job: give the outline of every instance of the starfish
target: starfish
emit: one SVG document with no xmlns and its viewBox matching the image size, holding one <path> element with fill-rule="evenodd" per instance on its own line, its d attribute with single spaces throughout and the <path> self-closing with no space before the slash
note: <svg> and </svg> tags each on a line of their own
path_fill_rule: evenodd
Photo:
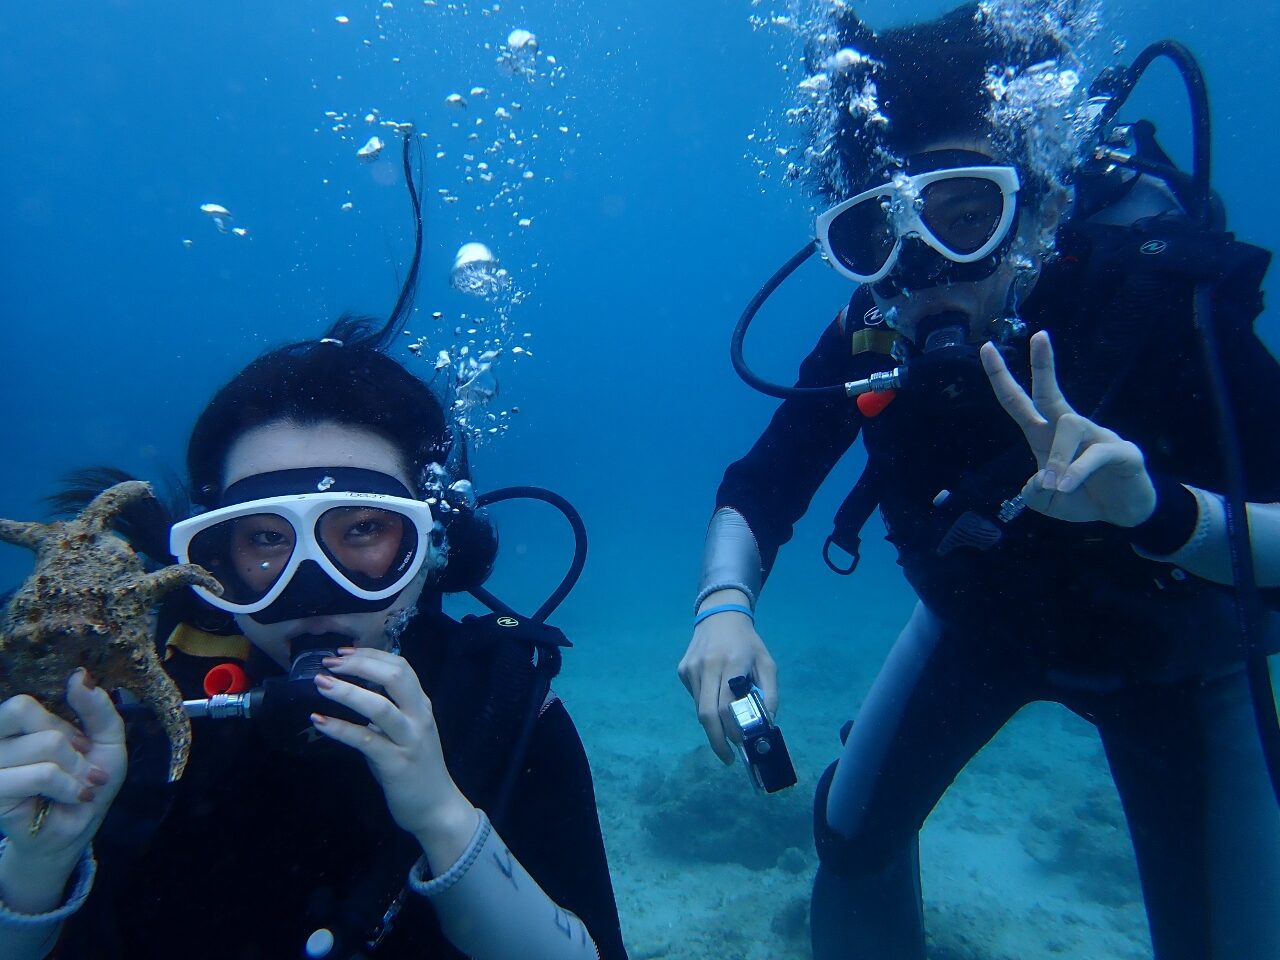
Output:
<svg viewBox="0 0 1280 960">
<path fill-rule="evenodd" d="M 126 689 L 153 710 L 164 727 L 170 746 L 169 781 L 180 779 L 190 753 L 191 729 L 180 692 L 159 661 L 153 634 L 152 608 L 165 593 L 194 583 L 220 594 L 221 587 L 212 575 L 196 564 L 171 565 L 149 573 L 130 545 L 112 531 L 112 522 L 129 503 L 153 495 L 151 484 L 134 480 L 117 484 L 100 493 L 74 520 L 45 523 L 0 520 L 0 540 L 30 548 L 36 553 L 36 568 L 14 595 L 0 619 L 0 701 L 19 694 L 29 694 L 54 713 L 75 724 L 77 717 L 64 698 L 69 675 L 82 666 L 107 691 Z"/>
</svg>

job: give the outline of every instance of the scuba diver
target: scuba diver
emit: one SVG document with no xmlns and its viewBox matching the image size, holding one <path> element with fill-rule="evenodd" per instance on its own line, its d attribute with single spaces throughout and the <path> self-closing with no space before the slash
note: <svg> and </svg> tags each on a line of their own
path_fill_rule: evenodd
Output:
<svg viewBox="0 0 1280 960">
<path fill-rule="evenodd" d="M 419 229 L 414 261 L 389 321 L 344 316 L 319 337 L 276 348 L 249 364 L 215 394 L 191 433 L 186 460 L 195 512 L 175 524 L 154 499 L 124 516 L 118 531 L 160 566 L 178 560 L 204 564 L 222 588 L 174 593 L 159 609 L 157 635 L 166 669 L 187 699 L 195 730 L 186 776 L 167 785 L 168 745 L 155 717 L 139 705 L 117 704 L 81 669 L 68 679 L 67 696 L 81 723 L 65 722 L 25 695 L 0 705 L 0 956 L 7 958 L 422 958 L 625 958 L 588 762 L 571 717 L 550 687 L 567 640 L 545 621 L 580 573 L 585 539 L 578 516 L 553 494 L 524 487 L 472 497 L 464 449 L 433 389 L 388 355 L 409 315 L 421 252 L 421 210 L 412 179 L 408 180 Z M 580 548 L 568 577 L 535 615 L 523 618 L 483 590 L 498 544 L 484 506 L 529 494 L 565 508 Z M 442 594 L 464 590 L 492 604 L 497 613 L 455 621 L 442 611 Z M 93 471 L 61 503 L 73 509 L 117 477 Z"/>
<path fill-rule="evenodd" d="M 693 637 L 678 669 L 715 753 L 731 763 L 728 678 L 753 676 L 770 711 L 778 706 L 777 666 L 754 626 L 755 605 L 772 564 L 822 481 L 861 434 L 868 467 L 841 507 L 823 554 L 836 572 L 853 572 L 862 525 L 877 506 L 917 603 L 817 789 L 814 830 L 820 861 L 810 913 L 815 957 L 919 959 L 926 955 L 918 847 L 921 825 L 967 762 L 1028 702 L 1056 701 L 1097 727 L 1129 826 L 1157 960 L 1280 957 L 1280 815 L 1274 794 L 1274 710 L 1264 654 L 1277 651 L 1276 596 L 1280 572 L 1280 367 L 1253 331 L 1269 254 L 1224 232 L 1222 209 L 1207 187 L 1208 143 L 1203 83 L 1185 49 L 1169 42 L 1149 49 L 1130 70 L 1107 73 L 1090 89 L 1091 142 L 1064 151 L 1063 170 L 1046 169 L 1043 114 L 1004 111 L 1020 84 L 1056 83 L 1069 52 L 1052 30 L 1001 31 L 987 4 L 969 4 L 935 19 L 874 34 L 842 3 L 809 58 L 816 119 L 808 158 L 827 210 L 816 219 L 816 237 L 771 278 L 746 310 L 733 338 L 734 364 L 750 385 L 784 399 L 757 443 L 725 472 L 707 535 Z M 814 251 L 858 287 L 801 366 L 796 387 L 772 385 L 748 370 L 741 356 L 746 326 L 765 300 Z M 1174 169 L 1146 121 L 1120 126 L 1114 116 L 1148 63 L 1159 54 L 1173 58 L 1188 79 L 1198 122 L 1193 176 Z"/>
</svg>

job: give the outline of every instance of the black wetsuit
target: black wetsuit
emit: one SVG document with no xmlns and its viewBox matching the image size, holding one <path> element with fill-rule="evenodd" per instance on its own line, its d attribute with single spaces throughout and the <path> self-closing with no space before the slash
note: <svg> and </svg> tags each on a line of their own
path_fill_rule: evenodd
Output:
<svg viewBox="0 0 1280 960">
<path fill-rule="evenodd" d="M 422 848 L 391 820 L 381 790 L 356 752 L 336 744 L 318 744 L 324 755 L 296 756 L 275 752 L 260 740 L 252 723 L 196 720 L 191 761 L 181 782 L 166 788 L 167 745 L 154 723 L 131 724 L 129 777 L 94 844 L 100 870 L 87 904 L 68 921 L 54 956 L 60 960 L 137 960 L 178 957 L 216 960 L 301 959 L 308 934 L 320 927 L 338 929 L 356 912 L 355 927 L 378 921 L 400 891 Z M 626 960 L 597 814 L 592 779 L 582 744 L 564 706 L 552 697 L 537 718 L 506 816 L 494 824 L 504 842 L 551 899 L 583 920 L 604 960 Z M 451 775 L 472 801 L 487 811 L 506 770 L 510 744 L 502 702 L 521 699 L 527 685 L 518 671 L 493 670 L 497 649 L 478 652 L 465 627 L 438 613 L 417 616 L 402 639 L 404 655 L 415 667 L 432 702 Z M 462 958 L 443 935 L 430 901 L 408 891 L 389 931 L 372 958 Z M 177 654 L 166 664 L 188 696 L 195 696 L 211 660 Z M 250 674 L 272 669 L 256 653 L 248 661 Z"/>
<path fill-rule="evenodd" d="M 1098 726 L 1134 838 L 1157 958 L 1280 957 L 1280 825 L 1253 730 L 1228 592 L 1134 553 L 1124 531 L 1102 524 L 1071 524 L 1027 512 L 1004 527 L 996 519 L 1000 502 L 1015 495 L 1036 467 L 1025 441 L 977 369 L 955 389 L 901 393 L 878 418 L 866 419 L 848 401 L 799 399 L 785 401 L 751 451 L 727 470 L 716 504 L 739 510 L 757 538 L 766 571 L 826 475 L 861 432 L 889 538 L 921 603 L 864 703 L 835 775 L 820 791 L 819 832 L 830 840 L 815 890 L 813 929 L 817 957 L 917 958 L 925 956 L 915 839 L 925 818 L 963 766 L 1023 704 L 1058 700 Z M 1153 472 L 1209 490 L 1225 490 L 1212 404 L 1192 318 L 1193 279 L 1221 279 L 1214 309 L 1243 447 L 1251 501 L 1280 500 L 1280 368 L 1252 331 L 1268 256 L 1255 248 L 1220 244 L 1197 262 L 1194 232 L 1178 221 L 1151 221 L 1128 227 L 1063 228 L 1058 259 L 1048 264 L 1021 313 L 1031 330 L 1050 330 L 1063 392 L 1076 409 L 1138 444 Z M 881 323 L 862 290 L 801 366 L 800 385 L 842 383 L 894 365 L 887 355 L 850 349 L 873 339 L 858 330 Z M 964 515 L 1001 539 L 984 549 Z M 1013 368 L 1025 380 L 1025 347 Z"/>
</svg>

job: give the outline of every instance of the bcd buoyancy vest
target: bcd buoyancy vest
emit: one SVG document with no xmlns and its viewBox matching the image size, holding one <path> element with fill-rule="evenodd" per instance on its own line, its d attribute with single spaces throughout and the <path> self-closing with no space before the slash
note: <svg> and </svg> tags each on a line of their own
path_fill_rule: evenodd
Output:
<svg viewBox="0 0 1280 960">
<path fill-rule="evenodd" d="M 167 743 L 154 718 L 136 712 L 129 717 L 130 775 L 96 841 L 101 872 L 98 897 L 105 891 L 113 901 L 92 912 L 102 920 L 76 924 L 58 956 L 125 956 L 123 944 L 145 934 L 146 916 L 221 902 L 239 904 L 237 920 L 215 935 L 244 939 L 245 957 L 263 949 L 300 957 L 308 934 L 322 926 L 335 932 L 348 957 L 391 932 L 396 939 L 431 937 L 437 933 L 433 910 L 403 893 L 409 868 L 422 852 L 415 841 L 396 826 L 362 756 L 345 748 L 311 757 L 272 750 L 248 720 L 194 720 L 192 756 L 187 773 L 177 784 L 166 784 Z M 495 614 L 455 621 L 434 612 L 414 620 L 402 639 L 404 656 L 415 668 L 431 701 L 451 776 L 465 795 L 500 827 L 533 727 L 560 666 L 559 647 L 568 643 L 556 628 Z M 200 682 L 211 667 L 230 662 L 246 668 L 252 680 L 271 668 L 242 637 L 214 635 L 179 624 L 166 643 L 165 665 L 188 697 L 201 697 Z"/>
<path fill-rule="evenodd" d="M 877 504 L 908 579 L 925 602 L 948 620 L 1015 637 L 1042 637 L 1038 653 L 1073 669 L 1103 668 L 1137 679 L 1165 679 L 1236 662 L 1228 591 L 1135 555 L 1122 532 L 1105 524 L 1070 524 L 1027 512 L 1005 524 L 1001 505 L 1017 494 L 1036 466 L 1020 432 L 987 390 L 950 410 L 945 397 L 914 398 L 905 390 L 884 412 L 863 422 L 868 469 L 841 508 L 829 543 L 856 553 L 860 528 Z M 1205 489 L 1222 489 L 1211 417 L 1196 396 L 1203 366 L 1191 330 L 1190 294 L 1195 281 L 1215 283 L 1215 320 L 1224 339 L 1248 333 L 1261 305 L 1259 289 L 1270 255 L 1220 232 L 1207 234 L 1183 218 L 1154 218 L 1128 226 L 1068 225 L 1059 237 L 1059 257 L 1046 268 L 1022 315 L 1031 330 L 1048 329 L 1053 336 L 1060 383 L 1073 407 L 1142 446 L 1151 468 Z M 891 368 L 903 352 L 864 291 L 858 290 L 845 313 L 846 330 L 859 372 Z M 1277 499 L 1279 477 L 1258 477 L 1254 499 Z M 1010 356 L 1016 374 L 1026 382 L 1025 357 Z"/>
</svg>

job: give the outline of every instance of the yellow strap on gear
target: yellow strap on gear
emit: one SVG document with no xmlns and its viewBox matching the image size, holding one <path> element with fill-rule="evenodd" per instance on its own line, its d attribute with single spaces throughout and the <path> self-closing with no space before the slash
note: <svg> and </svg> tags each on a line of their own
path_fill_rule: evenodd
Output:
<svg viewBox="0 0 1280 960">
<path fill-rule="evenodd" d="M 851 351 L 854 355 L 867 352 L 873 352 L 891 356 L 894 347 L 900 338 L 899 334 L 891 330 L 880 328 L 861 328 L 850 335 Z"/>
<path fill-rule="evenodd" d="M 165 660 L 169 659 L 175 650 L 193 657 L 228 658 L 243 661 L 248 659 L 251 649 L 251 643 L 242 635 L 227 636 L 208 633 L 185 624 L 179 624 L 168 637 L 165 647 Z"/>
</svg>

